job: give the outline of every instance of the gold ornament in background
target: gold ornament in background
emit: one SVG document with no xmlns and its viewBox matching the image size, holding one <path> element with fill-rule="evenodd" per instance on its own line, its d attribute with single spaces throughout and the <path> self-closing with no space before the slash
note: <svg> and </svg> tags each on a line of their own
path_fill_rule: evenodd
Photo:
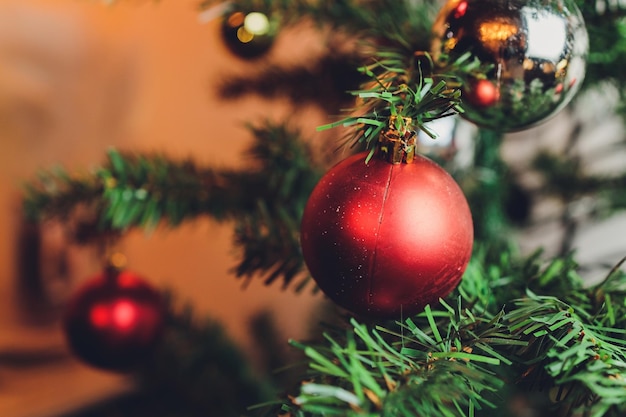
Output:
<svg viewBox="0 0 626 417">
<path fill-rule="evenodd" d="M 277 30 L 277 24 L 266 15 L 259 12 L 253 12 L 245 13 L 241 11 L 235 11 L 226 14 L 223 19 L 222 30 L 222 34 L 225 42 L 231 51 L 237 56 L 250 59 L 259 57 L 266 53 L 271 47 L 274 41 Z"/>
</svg>

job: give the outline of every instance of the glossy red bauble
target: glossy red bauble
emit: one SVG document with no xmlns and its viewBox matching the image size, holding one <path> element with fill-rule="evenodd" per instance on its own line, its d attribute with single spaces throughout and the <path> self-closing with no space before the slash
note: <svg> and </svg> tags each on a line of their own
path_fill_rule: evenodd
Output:
<svg viewBox="0 0 626 417">
<path fill-rule="evenodd" d="M 458 284 L 470 258 L 473 244 L 473 223 L 467 202 L 460 188 L 447 172 L 429 159 L 417 155 L 412 163 L 393 164 L 375 157 L 365 164 L 366 153 L 361 153 L 346 159 L 332 168 L 316 186 L 306 205 L 301 226 L 301 244 L 306 265 L 322 291 L 337 304 L 357 314 L 383 318 L 399 317 L 419 312 L 426 306 L 449 294 Z"/>
<path fill-rule="evenodd" d="M 156 344 L 162 331 L 165 313 L 165 309 L 161 294 L 141 278 L 131 272 L 110 270 L 103 272 L 84 283 L 70 299 L 67 305 L 63 319 L 63 328 L 69 347 L 76 356 L 88 364 L 101 369 L 122 372 L 132 370 L 147 356 Z"/>
</svg>

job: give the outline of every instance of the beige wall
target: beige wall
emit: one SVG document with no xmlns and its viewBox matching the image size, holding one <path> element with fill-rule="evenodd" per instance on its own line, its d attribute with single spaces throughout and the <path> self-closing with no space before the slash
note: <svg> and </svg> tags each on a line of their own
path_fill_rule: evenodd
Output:
<svg viewBox="0 0 626 417">
<path fill-rule="evenodd" d="M 199 162 L 236 167 L 241 152 L 250 140 L 240 124 L 264 116 L 279 118 L 294 111 L 288 105 L 259 98 L 228 102 L 219 101 L 212 87 L 225 73 L 254 71 L 253 66 L 230 55 L 219 38 L 217 22 L 199 24 L 193 1 L 129 2 L 107 8 L 97 1 L 57 0 L 0 0 L 0 231 L 0 351 L 19 348 L 35 349 L 60 340 L 56 327 L 28 327 L 20 318 L 15 291 L 18 249 L 20 182 L 32 178 L 37 169 L 62 164 L 72 169 L 88 168 L 102 161 L 104 151 L 110 146 L 128 149 L 166 152 L 175 157 L 193 156 Z M 150 278 L 155 284 L 173 286 L 181 296 L 192 300 L 200 312 L 206 312 L 227 324 L 230 333 L 246 347 L 248 342 L 245 324 L 250 314 L 266 307 L 274 310 L 286 337 L 301 337 L 303 322 L 319 299 L 268 288 L 256 282 L 246 290 L 228 272 L 235 260 L 229 225 L 220 225 L 205 219 L 173 231 L 159 231 L 148 237 L 140 232 L 131 234 L 120 246 L 128 256 L 130 268 Z M 45 234 L 49 281 L 60 295 L 100 267 L 90 249 L 67 247 L 58 228 L 47 228 Z M 280 39 L 276 57 L 283 60 L 309 59 L 321 50 L 315 39 L 308 37 L 305 43 L 287 36 Z M 314 127 L 324 122 L 324 116 L 318 111 L 302 107 L 297 110 L 305 130 L 314 134 Z M 65 276 L 56 270 L 58 257 L 67 257 L 69 269 Z"/>
</svg>

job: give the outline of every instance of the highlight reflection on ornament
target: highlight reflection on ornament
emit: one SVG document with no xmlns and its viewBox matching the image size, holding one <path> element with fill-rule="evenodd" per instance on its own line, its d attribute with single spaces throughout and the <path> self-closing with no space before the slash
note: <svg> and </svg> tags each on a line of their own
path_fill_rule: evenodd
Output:
<svg viewBox="0 0 626 417">
<path fill-rule="evenodd" d="M 446 65 L 468 52 L 487 68 L 482 74 L 459 74 L 466 77 L 463 106 L 466 112 L 463 117 L 479 125 L 505 131 L 520 130 L 544 121 L 564 107 L 572 98 L 580 86 L 585 74 L 585 62 L 588 49 L 588 38 L 582 16 L 573 0 L 449 0 L 440 12 L 433 27 L 434 38 L 432 49 L 434 59 L 440 65 Z"/>
</svg>

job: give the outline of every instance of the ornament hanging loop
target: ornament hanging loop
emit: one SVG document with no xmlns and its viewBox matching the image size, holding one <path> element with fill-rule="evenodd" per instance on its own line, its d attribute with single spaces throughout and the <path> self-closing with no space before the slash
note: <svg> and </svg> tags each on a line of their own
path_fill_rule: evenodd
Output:
<svg viewBox="0 0 626 417">
<path fill-rule="evenodd" d="M 105 257 L 103 270 L 106 278 L 111 281 L 115 281 L 118 275 L 126 268 L 127 264 L 127 259 L 126 255 L 119 251 L 112 251 L 105 256 Z"/>
<path fill-rule="evenodd" d="M 114 251 L 107 257 L 106 262 L 106 268 L 113 269 L 120 271 L 126 268 L 127 262 L 127 257 L 123 253 L 118 251 Z"/>
<path fill-rule="evenodd" d="M 382 158 L 393 164 L 408 163 L 412 163 L 415 157 L 417 135 L 415 131 L 411 129 L 412 123 L 412 118 L 408 117 L 403 117 L 399 119 L 397 116 L 391 116 L 389 120 L 389 127 L 379 135 L 379 151 Z"/>
</svg>

